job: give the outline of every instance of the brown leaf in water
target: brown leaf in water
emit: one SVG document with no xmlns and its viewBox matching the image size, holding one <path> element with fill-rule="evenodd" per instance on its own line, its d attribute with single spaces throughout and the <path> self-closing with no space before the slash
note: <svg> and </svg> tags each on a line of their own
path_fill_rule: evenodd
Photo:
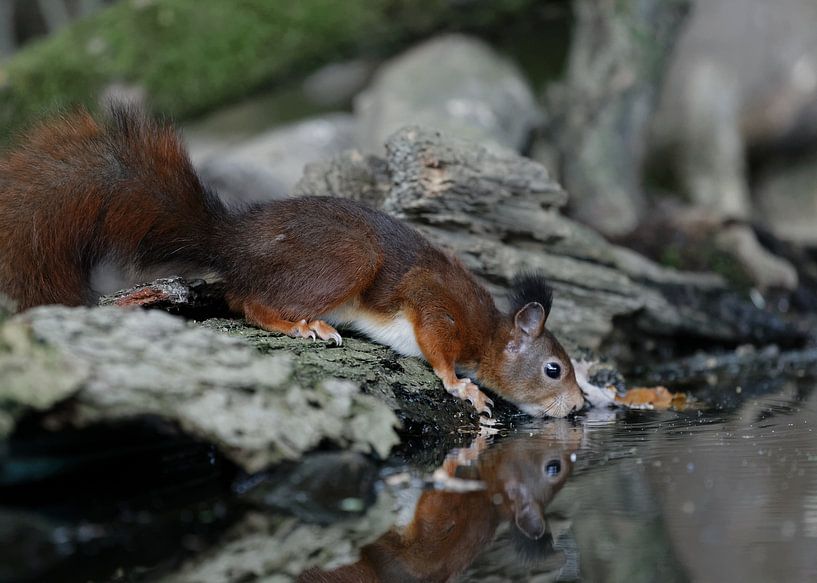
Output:
<svg viewBox="0 0 817 583">
<path fill-rule="evenodd" d="M 637 409 L 648 409 L 665 410 L 671 408 L 680 410 L 685 408 L 687 399 L 685 393 L 672 393 L 666 387 L 660 386 L 655 387 L 638 387 L 630 389 L 623 396 L 616 396 L 615 402 L 620 405 L 630 408 Z"/>
</svg>

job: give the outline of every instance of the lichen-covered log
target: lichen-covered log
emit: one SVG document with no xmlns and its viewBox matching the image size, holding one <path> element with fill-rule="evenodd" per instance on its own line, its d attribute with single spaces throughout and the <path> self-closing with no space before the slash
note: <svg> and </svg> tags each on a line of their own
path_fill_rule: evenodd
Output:
<svg viewBox="0 0 817 583">
<path fill-rule="evenodd" d="M 27 327 L 20 321 L 4 322 L 3 308 L 0 304 L 0 380 L 0 439 L 11 433 L 19 416 L 32 411 L 45 411 L 74 394 L 88 375 L 87 367 L 83 363 L 75 361 L 67 355 L 39 341 L 31 335 Z"/>
<path fill-rule="evenodd" d="M 241 338 L 265 354 L 288 353 L 294 360 L 293 378 L 306 385 L 312 385 L 327 377 L 350 379 L 360 384 L 363 391 L 382 400 L 397 413 L 401 423 L 399 434 L 431 437 L 447 447 L 462 445 L 462 432 L 467 434 L 477 429 L 478 417 L 470 405 L 447 394 L 429 366 L 417 358 L 400 356 L 388 348 L 348 334 L 344 329 L 344 344 L 339 347 L 331 343 L 291 338 L 259 329 L 225 313 L 224 289 L 222 284 L 172 277 L 140 285 L 100 298 L 99 305 L 127 307 L 137 306 L 163 310 L 197 320 L 202 327 Z M 504 420 L 518 413 L 512 405 L 498 398 L 494 413 Z"/>
<path fill-rule="evenodd" d="M 41 116 L 45 109 L 83 104 L 93 108 L 100 97 L 115 84 L 123 84 L 144 94 L 151 109 L 178 117 L 186 117 L 245 95 L 254 90 L 364 49 L 395 47 L 413 37 L 444 26 L 480 27 L 521 11 L 535 4 L 534 0 L 480 0 L 465 7 L 453 0 L 350 0 L 338 3 L 332 0 L 252 0 L 232 3 L 218 0 L 124 0 L 86 19 L 79 21 L 45 40 L 29 45 L 0 66 L 0 140 L 5 140 L 13 130 Z"/>
<path fill-rule="evenodd" d="M 217 445 L 230 458 L 251 472 L 286 459 L 294 459 L 326 440 L 351 448 L 375 452 L 384 457 L 398 440 L 394 430 L 398 419 L 383 402 L 362 393 L 352 374 L 295 374 L 294 355 L 283 349 L 264 355 L 240 339 L 198 327 L 163 312 L 109 308 L 70 308 L 54 306 L 32 309 L 2 324 L 0 335 L 7 343 L 0 347 L 0 370 L 4 371 L 0 395 L 0 412 L 13 422 L 15 413 L 28 407 L 42 409 L 61 400 L 72 405 L 56 421 L 78 425 L 149 415 L 165 419 L 190 433 Z M 32 374 L 46 364 L 36 377 Z"/>
<path fill-rule="evenodd" d="M 263 353 L 275 355 L 282 351 L 292 355 L 295 377 L 307 385 L 328 376 L 352 380 L 360 385 L 363 391 L 378 398 L 395 411 L 401 423 L 400 433 L 417 437 L 426 436 L 447 443 L 448 447 L 463 445 L 478 428 L 479 418 L 472 405 L 448 394 L 429 366 L 418 358 L 400 356 L 389 348 L 361 339 L 345 335 L 342 347 L 335 347 L 329 342 L 295 339 L 261 330 L 234 319 L 214 318 L 201 322 L 204 327 L 240 337 Z M 506 420 L 519 412 L 515 407 L 498 399 L 494 412 L 495 417 Z"/>
</svg>

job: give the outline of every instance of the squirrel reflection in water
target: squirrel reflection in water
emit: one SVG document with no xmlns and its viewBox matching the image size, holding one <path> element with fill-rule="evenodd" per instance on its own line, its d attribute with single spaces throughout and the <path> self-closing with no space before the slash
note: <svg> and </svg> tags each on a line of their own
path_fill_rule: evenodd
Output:
<svg viewBox="0 0 817 583">
<path fill-rule="evenodd" d="M 541 540 L 548 531 L 545 508 L 564 485 L 572 470 L 571 454 L 580 448 L 582 429 L 560 420 L 532 434 L 513 435 L 489 447 L 481 436 L 469 448 L 447 458 L 442 468 L 451 477 L 483 481 L 485 488 L 477 491 L 459 492 L 432 490 L 421 493 L 412 519 L 407 525 L 393 528 L 373 543 L 362 548 L 360 561 L 331 571 L 309 569 L 298 578 L 300 583 L 330 583 L 373 582 L 396 583 L 450 581 L 465 570 L 492 541 L 499 526 L 506 521 L 526 539 Z"/>
</svg>

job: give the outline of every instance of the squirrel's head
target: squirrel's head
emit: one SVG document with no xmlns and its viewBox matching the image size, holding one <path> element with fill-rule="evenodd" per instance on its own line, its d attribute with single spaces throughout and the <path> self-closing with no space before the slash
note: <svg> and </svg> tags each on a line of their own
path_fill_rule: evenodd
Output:
<svg viewBox="0 0 817 583">
<path fill-rule="evenodd" d="M 584 406 L 584 397 L 576 379 L 571 361 L 566 351 L 552 333 L 545 326 L 552 304 L 552 291 L 541 275 L 523 275 L 514 280 L 510 317 L 512 321 L 506 336 L 501 339 L 502 347 L 492 374 L 503 395 L 516 404 L 521 410 L 535 417 L 563 417 Z"/>
<path fill-rule="evenodd" d="M 573 467 L 572 454 L 580 448 L 584 431 L 567 420 L 554 420 L 544 427 L 533 425 L 530 432 L 521 432 L 501 441 L 490 448 L 479 458 L 480 477 L 485 483 L 488 491 L 492 496 L 499 492 L 505 510 L 512 515 L 517 528 L 527 539 L 538 540 L 544 535 L 547 527 L 546 509 L 551 501 L 564 485 L 571 474 Z"/>
</svg>

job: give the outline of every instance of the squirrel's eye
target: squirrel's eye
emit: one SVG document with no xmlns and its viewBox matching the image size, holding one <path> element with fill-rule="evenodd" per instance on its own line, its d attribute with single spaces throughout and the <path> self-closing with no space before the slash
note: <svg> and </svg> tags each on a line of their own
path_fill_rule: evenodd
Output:
<svg viewBox="0 0 817 583">
<path fill-rule="evenodd" d="M 561 374 L 561 368 L 558 364 L 552 362 L 545 364 L 545 372 L 547 376 L 553 379 L 558 379 Z"/>
<path fill-rule="evenodd" d="M 556 477 L 560 473 L 561 469 L 561 465 L 560 461 L 556 460 L 551 460 L 546 464 L 545 469 L 545 475 L 549 477 Z"/>
</svg>

